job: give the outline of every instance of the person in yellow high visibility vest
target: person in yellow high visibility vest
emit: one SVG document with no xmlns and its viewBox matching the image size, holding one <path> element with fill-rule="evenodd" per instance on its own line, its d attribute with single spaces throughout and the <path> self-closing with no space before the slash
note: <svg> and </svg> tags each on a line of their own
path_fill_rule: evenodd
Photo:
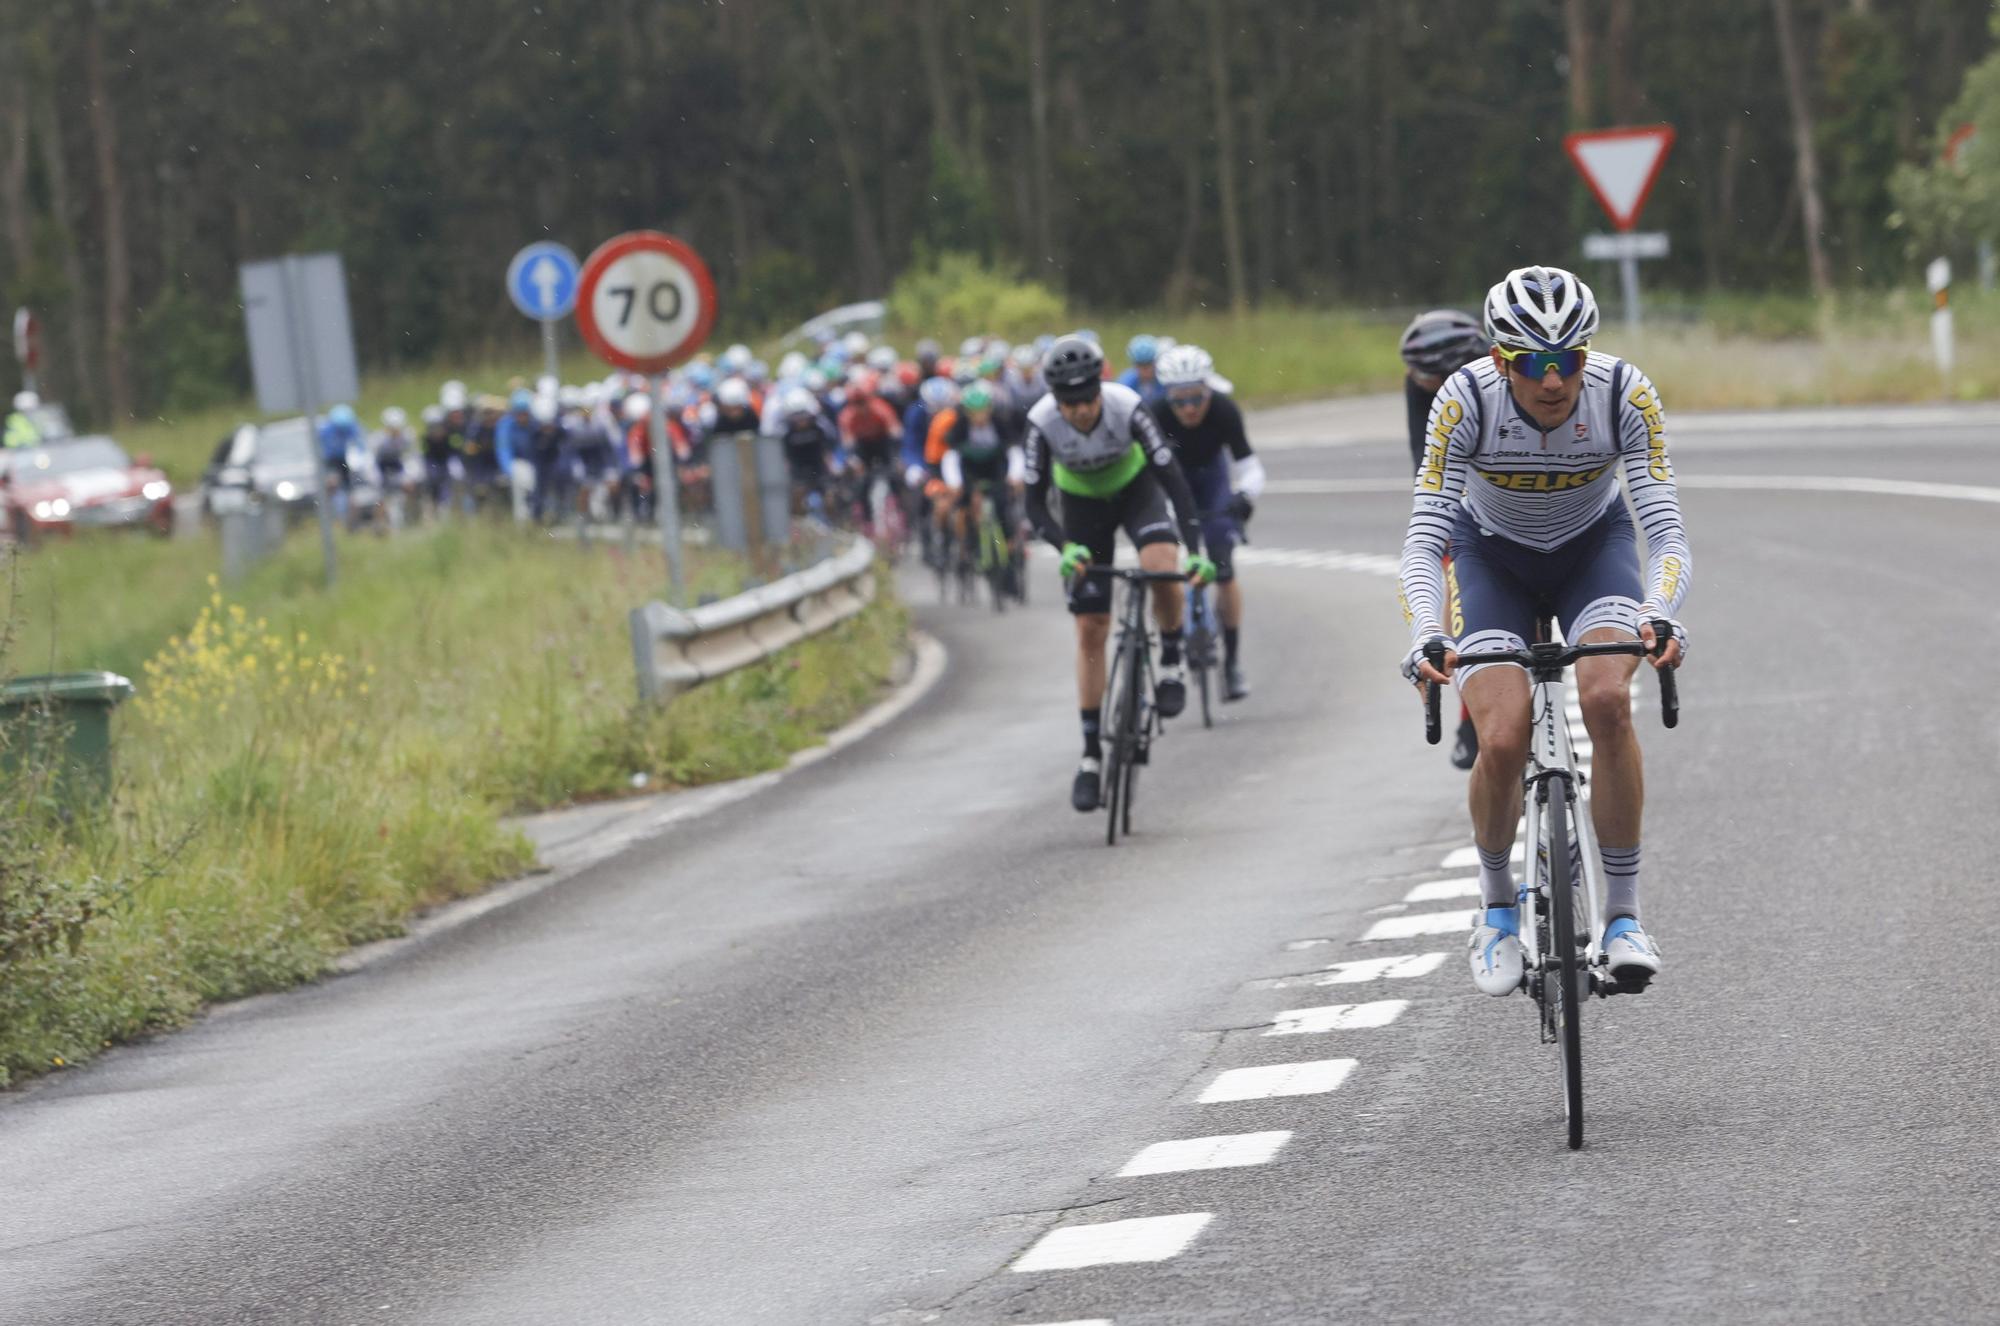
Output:
<svg viewBox="0 0 2000 1326">
<path fill-rule="evenodd" d="M 20 391 L 13 397 L 13 412 L 7 417 L 4 428 L 4 446 L 9 449 L 38 445 L 42 441 L 39 429 L 28 413 L 38 408 L 40 404 L 38 395 L 30 391 Z"/>
</svg>

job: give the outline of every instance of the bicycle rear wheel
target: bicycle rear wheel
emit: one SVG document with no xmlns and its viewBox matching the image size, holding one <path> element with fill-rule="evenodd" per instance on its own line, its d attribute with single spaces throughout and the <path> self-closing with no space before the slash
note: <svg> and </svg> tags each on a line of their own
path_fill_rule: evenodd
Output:
<svg viewBox="0 0 2000 1326">
<path fill-rule="evenodd" d="M 1556 960 L 1553 970 L 1545 973 L 1545 999 L 1548 977 L 1556 979 L 1556 989 L 1550 1002 L 1554 1015 L 1561 1069 L 1569 1149 L 1580 1149 L 1583 1143 L 1584 1120 L 1580 1022 L 1586 976 L 1577 926 L 1570 853 L 1566 849 L 1569 833 L 1568 819 L 1571 809 L 1565 792 L 1550 796 L 1546 816 L 1547 841 L 1553 845 L 1547 854 L 1547 883 L 1549 891 L 1551 951 Z"/>
</svg>

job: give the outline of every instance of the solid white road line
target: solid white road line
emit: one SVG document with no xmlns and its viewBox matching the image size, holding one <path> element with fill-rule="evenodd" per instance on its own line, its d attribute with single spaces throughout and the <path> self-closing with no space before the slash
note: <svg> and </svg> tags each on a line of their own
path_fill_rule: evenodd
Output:
<svg viewBox="0 0 2000 1326">
<path fill-rule="evenodd" d="M 1469 876 L 1421 883 L 1413 887 L 1402 900 L 1406 903 L 1414 903 L 1453 900 L 1457 898 L 1478 896 L 1480 892 L 1478 876 Z"/>
<path fill-rule="evenodd" d="M 1479 909 L 1469 909 L 1387 917 L 1377 920 L 1361 938 L 1365 942 L 1406 939 L 1418 936 L 1471 931 L 1475 922 Z"/>
<path fill-rule="evenodd" d="M 1032 1324 L 1034 1326 L 1113 1326 L 1111 1319 L 1100 1319 L 1080 1319 L 1061 1322 L 1041 1323 Z"/>
<path fill-rule="evenodd" d="M 1185 1250 L 1214 1216 L 1206 1212 L 1130 1219 L 1059 1228 L 1049 1232 L 1012 1265 L 1013 1272 L 1030 1272 L 1080 1268 L 1104 1264 L 1154 1262 L 1169 1259 Z"/>
<path fill-rule="evenodd" d="M 1409 1001 L 1397 999 L 1357 1004 L 1339 1004 L 1283 1011 L 1275 1016 L 1274 1025 L 1263 1034 L 1269 1036 L 1322 1033 L 1377 1028 L 1392 1024 L 1409 1006 Z"/>
<path fill-rule="evenodd" d="M 1287 1129 L 1235 1135 L 1225 1135 L 1161 1142 L 1145 1147 L 1117 1173 L 1120 1178 L 1186 1171 L 1261 1165 L 1271 1161 L 1292 1135 Z"/>
<path fill-rule="evenodd" d="M 1448 870 L 1479 866 L 1477 846 L 1468 845 L 1451 851 L 1443 860 L 1440 868 Z M 1523 844 L 1517 839 L 1510 860 L 1519 865 L 1523 860 Z"/>
<path fill-rule="evenodd" d="M 1198 1103 L 1215 1103 L 1330 1092 L 1337 1089 L 1358 1062 L 1351 1058 L 1334 1059 L 1236 1069 L 1223 1072 L 1198 1096 Z"/>
</svg>

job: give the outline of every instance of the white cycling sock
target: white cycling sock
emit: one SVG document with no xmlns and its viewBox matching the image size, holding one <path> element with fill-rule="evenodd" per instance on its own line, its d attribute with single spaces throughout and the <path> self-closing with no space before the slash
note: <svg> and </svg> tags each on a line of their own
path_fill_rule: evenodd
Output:
<svg viewBox="0 0 2000 1326">
<path fill-rule="evenodd" d="M 1511 871 L 1511 846 L 1492 853 L 1480 847 L 1478 851 L 1481 867 L 1479 879 L 1482 901 L 1485 907 L 1513 907 L 1517 902 L 1516 888 Z"/>
<path fill-rule="evenodd" d="M 1638 844 L 1627 848 L 1600 847 L 1606 878 L 1606 913 L 1608 917 L 1630 916 L 1637 923 L 1640 919 L 1637 890 L 1641 850 Z"/>
</svg>

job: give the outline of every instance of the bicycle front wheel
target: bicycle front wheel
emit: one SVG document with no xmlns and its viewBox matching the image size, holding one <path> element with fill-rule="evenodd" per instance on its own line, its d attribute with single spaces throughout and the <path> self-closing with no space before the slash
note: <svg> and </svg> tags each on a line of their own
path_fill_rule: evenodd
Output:
<svg viewBox="0 0 2000 1326">
<path fill-rule="evenodd" d="M 1551 951 L 1543 956 L 1555 958 L 1553 966 L 1545 971 L 1545 982 L 1553 977 L 1557 987 L 1549 1002 L 1553 1011 L 1562 1077 L 1569 1149 L 1580 1149 L 1583 1143 L 1584 1118 L 1580 1023 L 1587 976 L 1583 960 L 1584 946 L 1578 928 L 1573 887 L 1571 855 L 1568 851 L 1570 805 L 1565 794 L 1550 796 L 1545 823 L 1548 844 L 1546 877 L 1549 894 Z"/>
<path fill-rule="evenodd" d="M 1123 773 L 1126 766 L 1126 726 L 1123 720 L 1126 692 L 1123 674 L 1126 649 L 1122 641 L 1107 672 L 1108 683 L 1101 711 L 1110 721 L 1101 736 L 1102 761 L 1100 783 L 1100 800 L 1107 812 L 1106 844 L 1115 845 L 1119 829 Z"/>
</svg>

